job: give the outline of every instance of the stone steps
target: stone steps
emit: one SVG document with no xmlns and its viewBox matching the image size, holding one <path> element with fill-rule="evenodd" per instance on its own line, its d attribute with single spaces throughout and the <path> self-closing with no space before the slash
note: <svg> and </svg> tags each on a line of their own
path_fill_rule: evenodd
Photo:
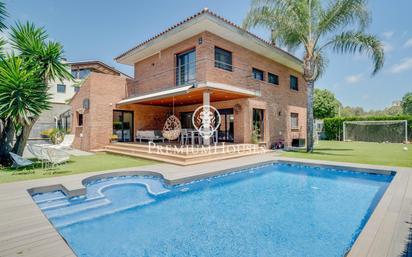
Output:
<svg viewBox="0 0 412 257">
<path fill-rule="evenodd" d="M 189 165 L 207 162 L 241 157 L 251 155 L 265 153 L 268 150 L 262 150 L 260 149 L 256 151 L 251 150 L 252 144 L 237 144 L 212 146 L 210 152 L 203 152 L 196 148 L 192 151 L 190 148 L 184 151 L 178 152 L 172 150 L 166 151 L 163 145 L 162 151 L 151 148 L 150 150 L 148 145 L 144 145 L 125 143 L 113 143 L 105 147 L 104 151 L 111 153 L 149 159 L 179 165 Z"/>
</svg>

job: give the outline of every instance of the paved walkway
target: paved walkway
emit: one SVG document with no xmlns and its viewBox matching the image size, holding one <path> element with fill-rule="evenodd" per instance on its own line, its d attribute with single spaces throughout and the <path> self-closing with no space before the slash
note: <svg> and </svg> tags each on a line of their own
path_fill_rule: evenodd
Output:
<svg viewBox="0 0 412 257">
<path fill-rule="evenodd" d="M 348 167 L 353 170 L 363 171 L 371 169 L 379 173 L 386 173 L 391 170 L 396 170 L 397 174 L 385 193 L 348 256 L 368 256 L 375 257 L 398 256 L 404 249 L 409 232 L 410 216 L 412 212 L 412 169 L 367 165 L 305 160 L 278 157 L 272 153 L 183 167 L 170 164 L 162 164 L 100 172 L 94 172 L 58 177 L 10 183 L 0 185 L 0 257 L 11 256 L 50 256 L 54 257 L 75 256 L 69 247 L 33 201 L 28 191 L 37 192 L 61 189 L 71 196 L 83 194 L 85 190 L 83 183 L 88 180 L 95 179 L 115 174 L 121 175 L 145 174 L 162 176 L 167 183 L 175 184 L 219 174 L 262 163 L 277 161 L 297 162 L 309 165 L 325 165 L 329 167 Z"/>
</svg>

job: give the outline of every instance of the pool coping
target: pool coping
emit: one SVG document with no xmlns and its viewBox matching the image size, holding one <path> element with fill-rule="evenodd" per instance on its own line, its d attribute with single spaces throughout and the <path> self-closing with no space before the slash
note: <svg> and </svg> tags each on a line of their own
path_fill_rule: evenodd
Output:
<svg viewBox="0 0 412 257">
<path fill-rule="evenodd" d="M 45 216 L 31 198 L 30 194 L 55 190 L 61 190 L 70 196 L 75 196 L 85 194 L 84 184 L 92 180 L 113 176 L 140 175 L 160 176 L 169 184 L 178 184 L 208 177 L 275 162 L 295 164 L 340 169 L 350 169 L 356 171 L 389 174 L 395 170 L 396 174 L 375 209 L 347 256 L 367 256 L 376 257 L 399 256 L 405 248 L 411 226 L 412 202 L 412 168 L 348 163 L 280 157 L 273 153 L 269 153 L 256 156 L 250 156 L 216 162 L 193 165 L 184 167 L 164 163 L 139 167 L 98 172 L 93 172 L 59 177 L 0 184 L 0 230 L 6 233 L 0 233 L 0 257 L 9 256 L 75 256 L 72 250 Z"/>
</svg>

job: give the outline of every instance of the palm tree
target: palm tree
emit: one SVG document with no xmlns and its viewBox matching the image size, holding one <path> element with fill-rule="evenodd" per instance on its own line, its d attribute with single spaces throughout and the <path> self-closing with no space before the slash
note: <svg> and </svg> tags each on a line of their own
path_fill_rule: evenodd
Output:
<svg viewBox="0 0 412 257">
<path fill-rule="evenodd" d="M 13 27 L 11 28 L 10 39 L 12 47 L 20 53 L 19 57 L 22 59 L 25 64 L 26 69 L 33 70 L 38 78 L 42 79 L 44 85 L 51 81 L 67 79 L 72 79 L 72 75 L 68 70 L 68 66 L 62 62 L 63 56 L 63 48 L 60 43 L 47 40 L 48 36 L 44 28 L 38 28 L 34 26 L 34 24 L 28 22 L 24 24 L 18 23 Z M 16 143 L 15 143 L 12 151 L 17 154 L 22 155 L 24 149 L 31 130 L 35 122 L 38 120 L 40 113 L 36 112 L 31 112 L 31 115 L 22 123 L 18 123 L 20 126 L 16 133 Z M 35 105 L 43 106 L 43 110 L 46 110 L 49 106 L 49 98 L 44 98 L 44 102 L 32 102 Z M 48 95 L 47 87 L 39 87 L 43 92 L 44 95 Z"/>
<path fill-rule="evenodd" d="M 273 44 L 286 47 L 290 50 L 294 50 L 300 47 L 304 49 L 303 64 L 303 77 L 307 84 L 307 152 L 313 152 L 313 103 L 314 83 L 324 72 L 327 65 L 326 51 L 331 50 L 335 52 L 344 54 L 365 53 L 373 60 L 374 66 L 372 74 L 376 74 L 383 66 L 384 60 L 384 53 L 382 43 L 373 35 L 365 33 L 365 29 L 370 22 L 370 16 L 367 6 L 367 0 L 330 0 L 326 3 L 321 0 L 252 0 L 252 5 L 242 25 L 246 28 L 261 26 L 271 31 L 271 40 Z"/>
<path fill-rule="evenodd" d="M 48 92 L 48 82 L 66 79 L 73 79 L 68 69 L 67 65 L 62 62 L 63 56 L 63 48 L 61 44 L 48 40 L 48 36 L 44 29 L 35 27 L 33 24 L 27 22 L 26 24 L 18 23 L 11 28 L 10 39 L 10 44 L 17 53 L 0 57 L 0 117 L 3 129 L 0 132 L 0 163 L 4 165 L 11 164 L 7 154 L 11 151 L 21 156 L 27 143 L 27 139 L 34 124 L 38 119 L 41 112 L 50 108 L 50 98 Z M 16 140 L 13 142 L 14 136 Z"/>
</svg>

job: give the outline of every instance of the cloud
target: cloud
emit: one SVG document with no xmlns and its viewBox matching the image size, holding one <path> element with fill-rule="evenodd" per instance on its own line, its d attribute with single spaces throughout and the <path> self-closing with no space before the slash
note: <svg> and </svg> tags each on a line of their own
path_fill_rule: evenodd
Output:
<svg viewBox="0 0 412 257">
<path fill-rule="evenodd" d="M 9 43 L 9 35 L 8 31 L 2 31 L 4 32 L 0 32 L 0 38 L 1 38 L 6 41 L 6 43 L 3 47 L 3 53 L 11 54 L 13 49 L 11 45 Z"/>
<path fill-rule="evenodd" d="M 391 73 L 400 73 L 404 71 L 412 69 L 412 58 L 405 58 L 400 63 L 393 65 L 392 65 L 390 69 Z"/>
<path fill-rule="evenodd" d="M 404 47 L 408 48 L 412 47 L 412 38 L 409 39 L 405 42 Z"/>
<path fill-rule="evenodd" d="M 388 53 L 394 50 L 394 47 L 389 43 L 384 41 L 382 42 L 385 53 Z"/>
<path fill-rule="evenodd" d="M 383 32 L 383 37 L 387 39 L 389 39 L 393 37 L 394 33 L 393 31 L 387 31 Z"/>
<path fill-rule="evenodd" d="M 352 84 L 354 84 L 362 80 L 363 76 L 363 74 L 354 74 L 356 75 L 351 75 L 346 77 L 345 79 L 347 83 Z"/>
</svg>

